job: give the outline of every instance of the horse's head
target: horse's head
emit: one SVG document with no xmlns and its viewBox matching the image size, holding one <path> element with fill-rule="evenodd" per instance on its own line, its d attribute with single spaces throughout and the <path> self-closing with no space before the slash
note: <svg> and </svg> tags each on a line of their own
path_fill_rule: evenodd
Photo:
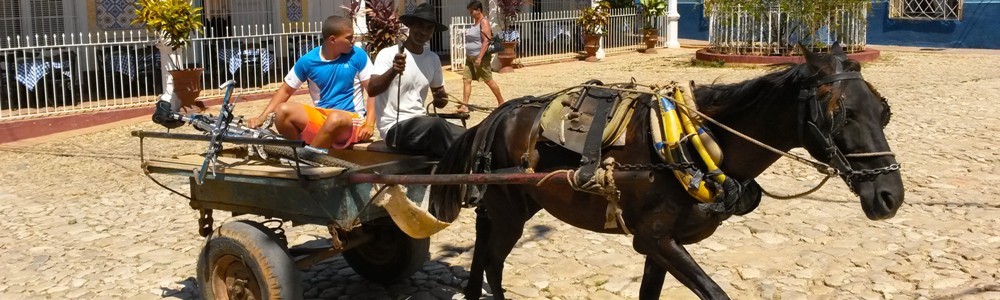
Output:
<svg viewBox="0 0 1000 300">
<path fill-rule="evenodd" d="M 891 114 L 887 99 L 881 97 L 874 88 L 861 77 L 860 64 L 847 58 L 839 44 L 835 44 L 829 55 L 818 55 L 800 46 L 805 57 L 811 83 L 804 85 L 799 97 L 800 116 L 799 129 L 800 140 L 813 157 L 829 164 L 836 169 L 837 173 L 859 197 L 867 217 L 873 220 L 893 217 L 904 199 L 904 190 L 899 171 L 899 166 L 886 140 L 883 129 L 888 124 Z"/>
</svg>

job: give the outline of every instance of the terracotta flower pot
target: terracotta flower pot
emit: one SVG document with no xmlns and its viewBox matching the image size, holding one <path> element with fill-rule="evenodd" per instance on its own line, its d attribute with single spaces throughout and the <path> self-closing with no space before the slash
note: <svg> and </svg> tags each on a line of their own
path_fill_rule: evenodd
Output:
<svg viewBox="0 0 1000 300">
<path fill-rule="evenodd" d="M 656 45 L 658 41 L 658 30 L 654 28 L 650 28 L 648 29 L 644 29 L 644 36 L 643 40 L 645 44 L 646 48 L 645 47 L 644 53 L 651 54 L 656 53 Z"/>
<path fill-rule="evenodd" d="M 584 35 L 584 42 L 585 44 L 584 49 L 586 52 L 586 56 L 584 60 L 588 62 L 595 62 L 599 60 L 595 57 L 596 53 L 599 48 L 599 44 L 601 36 L 599 35 L 592 35 L 586 34 L 588 35 Z"/>
<path fill-rule="evenodd" d="M 503 50 L 497 56 L 497 57 L 501 64 L 501 69 L 497 72 L 502 73 L 506 73 L 514 71 L 513 62 L 516 58 L 516 50 L 517 42 L 503 42 Z"/>
<path fill-rule="evenodd" d="M 204 68 L 194 68 L 190 69 L 169 71 L 173 80 L 174 92 L 180 100 L 182 107 L 190 107 L 196 105 L 195 101 L 198 97 L 202 89 L 201 79 Z"/>
</svg>

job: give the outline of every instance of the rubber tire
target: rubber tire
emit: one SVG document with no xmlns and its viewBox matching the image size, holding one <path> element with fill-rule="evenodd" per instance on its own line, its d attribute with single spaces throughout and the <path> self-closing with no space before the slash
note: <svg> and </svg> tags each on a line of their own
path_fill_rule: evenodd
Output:
<svg viewBox="0 0 1000 300">
<path fill-rule="evenodd" d="M 350 249 L 343 253 L 344 258 L 354 271 L 370 281 L 383 284 L 390 284 L 409 277 L 422 267 L 429 258 L 429 251 L 430 239 L 413 239 L 401 231 L 388 217 L 387 217 L 365 225 L 361 228 L 375 235 L 373 240 Z"/>
<path fill-rule="evenodd" d="M 318 153 L 306 150 L 298 150 L 298 157 L 300 161 L 313 162 L 325 166 L 341 167 L 351 169 L 361 168 L 361 165 L 331 156 Z M 285 158 L 291 160 L 295 160 L 295 154 L 290 147 L 268 146 L 264 145 L 263 148 L 266 153 L 270 156 Z"/>
<path fill-rule="evenodd" d="M 197 277 L 202 299 L 222 299 L 212 291 L 212 271 L 219 259 L 225 256 L 233 256 L 237 258 L 251 271 L 259 286 L 262 299 L 301 299 L 303 295 L 299 275 L 291 258 L 272 230 L 261 224 L 253 221 L 243 220 L 226 223 L 209 235 L 199 257 L 197 268 Z"/>
</svg>

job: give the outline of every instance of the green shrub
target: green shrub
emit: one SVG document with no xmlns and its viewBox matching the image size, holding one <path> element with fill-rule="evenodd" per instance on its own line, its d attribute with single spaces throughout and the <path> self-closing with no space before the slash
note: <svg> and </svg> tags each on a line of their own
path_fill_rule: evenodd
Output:
<svg viewBox="0 0 1000 300">
<path fill-rule="evenodd" d="M 161 40 L 174 51 L 187 46 L 190 41 L 190 33 L 196 31 L 200 33 L 202 29 L 201 14 L 202 7 L 196 7 L 188 0 L 138 0 L 135 12 L 137 16 L 130 24 L 145 24 L 145 28 L 151 33 L 157 35 Z"/>
</svg>

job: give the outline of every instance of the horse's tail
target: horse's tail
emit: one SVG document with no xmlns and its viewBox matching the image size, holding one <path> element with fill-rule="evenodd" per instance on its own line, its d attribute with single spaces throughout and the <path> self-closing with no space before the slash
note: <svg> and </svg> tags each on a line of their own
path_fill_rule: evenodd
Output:
<svg viewBox="0 0 1000 300">
<path fill-rule="evenodd" d="M 470 174 L 474 155 L 474 149 L 473 145 L 480 126 L 474 126 L 461 135 L 456 142 L 449 148 L 444 156 L 437 165 L 436 174 Z M 429 211 L 438 219 L 445 222 L 452 222 L 458 217 L 467 192 L 468 185 L 435 185 L 431 187 L 429 199 Z"/>
</svg>

